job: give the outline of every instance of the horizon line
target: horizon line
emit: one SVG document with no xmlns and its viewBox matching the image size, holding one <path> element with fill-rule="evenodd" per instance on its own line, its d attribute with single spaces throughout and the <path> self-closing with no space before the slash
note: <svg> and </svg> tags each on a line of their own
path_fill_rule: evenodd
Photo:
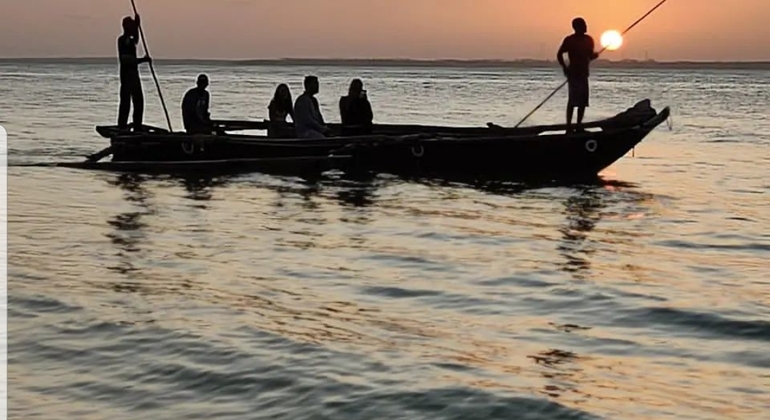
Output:
<svg viewBox="0 0 770 420">
<path fill-rule="evenodd" d="M 378 66 L 437 66 L 482 67 L 514 66 L 523 67 L 551 66 L 557 63 L 555 59 L 537 59 L 531 58 L 509 59 L 464 59 L 450 58 L 428 59 L 404 58 L 319 58 L 310 57 L 302 58 L 287 57 L 283 58 L 251 59 L 205 58 L 157 58 L 152 61 L 156 63 L 177 64 L 219 64 L 242 65 L 309 65 L 334 66 L 354 64 L 359 65 L 364 64 Z M 659 61 L 652 59 L 624 59 L 616 60 L 600 58 L 593 63 L 598 67 L 657 67 L 755 69 L 770 69 L 770 60 L 681 60 Z M 25 63 L 78 64 L 100 64 L 115 63 L 118 58 L 110 56 L 41 56 L 39 57 L 0 57 L 0 63 Z"/>
</svg>

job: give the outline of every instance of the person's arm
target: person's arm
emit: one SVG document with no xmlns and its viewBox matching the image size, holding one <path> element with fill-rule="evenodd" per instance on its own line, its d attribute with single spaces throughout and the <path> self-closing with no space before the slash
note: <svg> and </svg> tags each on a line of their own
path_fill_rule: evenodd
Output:
<svg viewBox="0 0 770 420">
<path fill-rule="evenodd" d="M 288 122 L 286 118 L 291 117 L 292 121 L 296 122 L 294 110 L 294 104 L 290 101 L 285 101 L 271 101 L 270 110 L 271 120 L 284 120 L 281 122 Z M 286 114 L 279 117 L 278 112 L 282 112 Z M 275 118 L 272 117 L 275 116 Z"/>
<path fill-rule="evenodd" d="M 152 60 L 150 56 L 145 52 L 145 53 L 144 57 L 137 59 L 137 64 L 147 63 L 151 63 Z M 136 46 L 137 45 L 139 41 L 139 34 L 137 34 L 135 38 L 132 39 L 132 40 Z"/>
<path fill-rule="evenodd" d="M 557 53 L 557 60 L 560 65 L 562 68 L 565 75 L 565 77 L 568 73 L 568 68 L 563 57 L 564 54 L 568 52 L 567 47 L 567 40 L 565 39 L 562 43 Z"/>
<path fill-rule="evenodd" d="M 199 118 L 202 122 L 206 123 L 210 123 L 210 117 L 209 106 L 210 96 L 208 92 L 204 92 L 204 100 L 198 101 L 197 112 Z"/>
<path fill-rule="evenodd" d="M 135 36 L 131 38 L 134 43 L 134 45 L 138 45 L 139 41 L 140 33 L 139 29 L 141 25 L 141 19 L 139 14 L 135 14 L 134 20 L 135 20 L 137 30 Z M 147 63 L 151 63 L 152 60 L 145 51 L 145 56 L 137 60 L 137 64 Z"/>
<path fill-rule="evenodd" d="M 320 103 L 319 103 L 316 98 L 314 105 L 316 107 L 317 111 L 317 115 L 319 119 L 318 123 L 322 126 L 325 131 L 327 129 L 326 124 L 320 109 Z"/>
<path fill-rule="evenodd" d="M 309 108 L 306 112 L 307 107 L 306 102 L 307 104 L 306 98 L 300 96 L 295 102 L 294 106 L 295 118 L 295 122 L 299 122 L 303 125 L 307 119 L 307 115 L 309 111 Z"/>
<path fill-rule="evenodd" d="M 343 96 L 340 99 L 339 103 L 339 107 L 341 123 L 345 126 L 348 122 L 349 118 L 348 117 L 348 101 L 347 97 Z"/>
<path fill-rule="evenodd" d="M 372 123 L 373 121 L 373 112 L 371 104 L 368 99 L 369 98 L 364 98 L 363 101 L 364 105 L 365 121 L 367 123 Z"/>
<path fill-rule="evenodd" d="M 597 59 L 599 56 L 599 55 L 595 50 L 595 43 L 593 39 L 589 37 L 592 54 L 591 55 L 591 59 L 592 61 Z"/>
</svg>

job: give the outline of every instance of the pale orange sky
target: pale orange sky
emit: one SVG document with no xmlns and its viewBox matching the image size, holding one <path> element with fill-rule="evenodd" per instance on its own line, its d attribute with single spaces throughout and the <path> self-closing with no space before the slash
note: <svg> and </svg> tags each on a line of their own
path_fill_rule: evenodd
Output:
<svg viewBox="0 0 770 420">
<path fill-rule="evenodd" d="M 561 39 L 571 31 L 570 20 L 579 14 L 588 20 L 590 33 L 597 39 L 605 29 L 623 30 L 660 0 L 137 0 L 152 55 L 157 58 L 271 58 L 294 57 L 331 58 L 368 58 L 483 59 L 554 58 Z M 770 60 L 770 0 L 670 0 L 629 33 L 622 49 L 602 56 L 611 59 L 648 57 L 659 60 Z M 3 18 L 0 27 L 0 57 L 106 56 L 115 55 L 115 40 L 120 32 L 120 19 L 131 12 L 130 0 L 3 0 Z"/>
</svg>

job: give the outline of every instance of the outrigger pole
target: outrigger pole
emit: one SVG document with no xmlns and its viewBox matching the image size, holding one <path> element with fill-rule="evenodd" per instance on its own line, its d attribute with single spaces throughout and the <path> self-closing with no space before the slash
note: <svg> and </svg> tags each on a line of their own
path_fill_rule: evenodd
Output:
<svg viewBox="0 0 770 420">
<path fill-rule="evenodd" d="M 560 90 L 569 82 L 566 80 L 559 86 L 536 107 L 520 121 L 513 128 L 517 128 L 539 109 L 548 101 Z M 666 2 L 668 0 L 662 0 L 654 7 L 625 30 L 621 34 L 621 36 L 625 35 L 628 32 Z M 609 47 L 605 46 L 598 54 L 600 55 L 602 53 Z"/>
<path fill-rule="evenodd" d="M 149 64 L 150 70 L 156 86 L 165 115 L 167 121 L 168 127 L 170 132 L 174 132 L 173 131 L 169 115 L 162 93 L 154 68 L 152 61 L 150 61 Z M 145 54 L 149 56 L 149 52 L 143 30 L 141 25 L 138 25 L 139 32 L 141 37 Z M 137 8 L 135 4 L 135 0 L 131 0 L 131 2 L 135 15 L 138 15 Z"/>
</svg>

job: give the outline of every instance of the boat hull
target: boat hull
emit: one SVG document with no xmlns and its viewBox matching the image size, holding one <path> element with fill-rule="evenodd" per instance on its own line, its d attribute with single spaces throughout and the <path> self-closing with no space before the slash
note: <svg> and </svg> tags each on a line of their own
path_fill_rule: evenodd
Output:
<svg viewBox="0 0 770 420">
<path fill-rule="evenodd" d="M 487 137 L 475 138 L 471 141 L 459 139 L 444 139 L 438 138 L 398 143 L 354 144 L 343 147 L 337 151 L 352 156 L 356 167 L 368 169 L 372 171 L 411 175 L 432 175 L 453 174 L 468 178 L 551 178 L 580 177 L 596 175 L 624 156 L 645 138 L 665 117 L 661 119 L 656 119 L 636 128 L 601 132 L 587 132 L 570 136 L 552 135 L 519 138 L 511 137 Z"/>
<path fill-rule="evenodd" d="M 204 175 L 250 173 L 254 172 L 279 175 L 313 176 L 331 170 L 344 170 L 349 166 L 350 156 L 306 156 L 304 157 L 272 158 L 246 158 L 213 160 L 209 159 L 197 160 L 150 161 L 146 160 L 125 160 L 98 162 L 79 162 L 57 163 L 52 166 L 75 169 L 152 174 L 189 175 L 187 174 Z"/>
<path fill-rule="evenodd" d="M 564 126 L 544 126 L 515 129 L 498 127 L 484 128 L 433 127 L 420 129 L 415 126 L 379 126 L 387 133 L 356 137 L 332 137 L 314 140 L 268 138 L 261 136 L 222 133 L 193 135 L 182 133 L 169 133 L 157 128 L 156 132 L 123 134 L 110 132 L 108 127 L 100 127 L 100 133 L 111 138 L 112 163 L 131 162 L 135 165 L 158 169 L 193 165 L 199 168 L 208 165 L 220 169 L 243 167 L 242 160 L 267 159 L 300 159 L 296 165 L 286 164 L 286 168 L 340 169 L 347 172 L 390 173 L 400 175 L 425 175 L 441 177 L 518 178 L 554 178 L 594 176 L 621 158 L 668 118 L 670 111 L 668 107 L 660 112 L 643 108 L 642 117 L 618 119 L 621 115 L 602 121 L 588 124 L 589 131 L 569 134 L 552 131 Z M 316 166 L 301 164 L 301 159 L 316 158 Z M 336 159 L 334 164 L 320 163 L 327 159 Z"/>
</svg>

